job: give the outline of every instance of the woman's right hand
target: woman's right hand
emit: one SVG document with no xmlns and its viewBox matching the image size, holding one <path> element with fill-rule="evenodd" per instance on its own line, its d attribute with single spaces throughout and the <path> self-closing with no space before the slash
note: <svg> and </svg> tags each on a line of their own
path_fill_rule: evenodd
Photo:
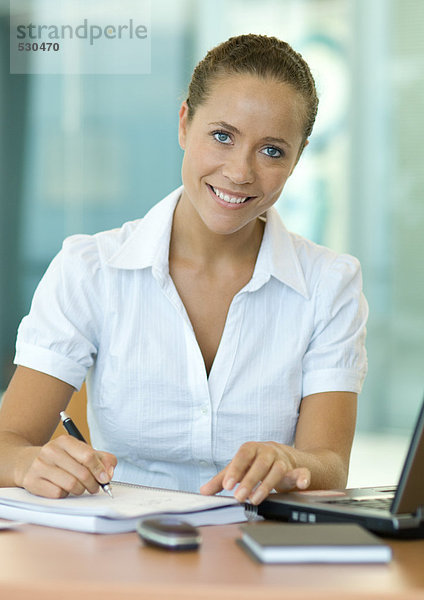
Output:
<svg viewBox="0 0 424 600">
<path fill-rule="evenodd" d="M 111 481 L 117 460 L 113 454 L 95 450 L 89 445 L 66 434 L 53 439 L 41 447 L 28 446 L 21 449 L 20 473 L 16 478 L 16 484 L 34 494 L 51 498 L 61 498 L 71 494 L 80 495 L 87 491 L 93 494 L 99 492 L 99 483 L 107 483 Z"/>
<path fill-rule="evenodd" d="M 99 489 L 99 483 L 108 483 L 111 479 L 118 459 L 112 454 L 95 450 L 89 445 L 66 434 L 50 440 L 58 423 L 60 412 L 65 410 L 75 390 L 71 385 L 44 373 L 21 366 L 18 366 L 3 397 L 0 413 L 0 485 L 5 487 L 16 486 L 22 487 L 37 495 L 54 498 L 64 497 L 70 494 L 80 495 L 86 491 L 96 493 Z"/>
</svg>

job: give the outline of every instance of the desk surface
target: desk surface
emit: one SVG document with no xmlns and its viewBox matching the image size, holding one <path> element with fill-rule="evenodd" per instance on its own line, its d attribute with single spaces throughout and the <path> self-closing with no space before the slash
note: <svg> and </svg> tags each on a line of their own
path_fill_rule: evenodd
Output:
<svg viewBox="0 0 424 600">
<path fill-rule="evenodd" d="M 150 600 L 263 600 L 289 599 L 328 600 L 389 599 L 424 600 L 424 540 L 390 542 L 394 554 L 393 561 L 385 565 L 261 565 L 252 561 L 234 541 L 239 535 L 238 525 L 207 527 L 202 528 L 203 544 L 198 552 L 174 553 L 143 546 L 136 533 L 111 535 L 94 535 L 25 524 L 18 530 L 0 532 L 0 598 L 10 600 L 58 600 L 117 600 L 138 600 L 146 598 Z"/>
</svg>

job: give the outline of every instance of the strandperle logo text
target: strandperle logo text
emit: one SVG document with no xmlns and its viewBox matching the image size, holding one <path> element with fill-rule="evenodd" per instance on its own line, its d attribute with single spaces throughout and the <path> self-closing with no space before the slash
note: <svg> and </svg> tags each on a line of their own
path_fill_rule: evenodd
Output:
<svg viewBox="0 0 424 600">
<path fill-rule="evenodd" d="M 16 30 L 16 38 L 22 40 L 53 40 L 84 39 L 89 40 L 90 45 L 94 45 L 95 41 L 101 39 L 146 39 L 148 35 L 146 26 L 142 24 L 134 24 L 133 19 L 129 19 L 127 24 L 111 25 L 101 26 L 97 24 L 89 24 L 88 19 L 84 19 L 81 24 L 76 26 L 68 25 L 54 25 L 36 24 L 30 23 L 26 25 L 22 24 L 17 25 Z"/>
</svg>

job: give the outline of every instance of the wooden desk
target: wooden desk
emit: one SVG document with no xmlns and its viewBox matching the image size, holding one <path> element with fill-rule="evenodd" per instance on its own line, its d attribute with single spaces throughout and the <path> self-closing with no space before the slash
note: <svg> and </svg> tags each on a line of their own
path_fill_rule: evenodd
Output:
<svg viewBox="0 0 424 600">
<path fill-rule="evenodd" d="M 233 541 L 239 534 L 237 525 L 202 528 L 203 544 L 199 552 L 173 553 L 143 546 L 136 533 L 112 535 L 98 535 L 73 532 L 26 524 L 20 530 L 0 532 L 0 599 L 5 600 L 144 600 L 337 600 L 395 600 L 424 600 L 424 540 L 403 542 L 391 542 L 394 552 L 394 559 L 389 565 L 298 565 L 294 566 L 274 565 L 265 566 L 253 562 Z"/>
</svg>

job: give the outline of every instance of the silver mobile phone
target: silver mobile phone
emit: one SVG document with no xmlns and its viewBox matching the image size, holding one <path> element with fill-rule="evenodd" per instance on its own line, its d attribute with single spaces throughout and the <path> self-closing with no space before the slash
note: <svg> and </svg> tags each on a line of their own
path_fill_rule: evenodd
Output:
<svg viewBox="0 0 424 600">
<path fill-rule="evenodd" d="M 138 534 L 143 541 L 148 544 L 171 550 L 193 550 L 198 548 L 201 543 L 201 535 L 199 530 L 195 527 L 181 519 L 176 517 L 160 517 L 156 518 L 145 518 L 139 521 L 136 528 Z"/>
</svg>

